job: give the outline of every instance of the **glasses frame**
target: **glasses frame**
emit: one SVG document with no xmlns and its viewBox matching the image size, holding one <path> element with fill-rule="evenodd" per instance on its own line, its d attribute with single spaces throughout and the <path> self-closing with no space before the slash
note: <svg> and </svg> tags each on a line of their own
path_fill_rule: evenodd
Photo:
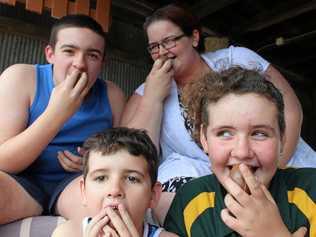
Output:
<svg viewBox="0 0 316 237">
<path fill-rule="evenodd" d="M 151 55 L 159 53 L 160 47 L 161 46 L 166 50 L 168 50 L 172 48 L 176 47 L 176 42 L 181 39 L 181 38 L 186 36 L 185 34 L 181 34 L 177 36 L 170 36 L 163 39 L 161 41 L 152 43 L 147 46 L 147 50 Z M 174 42 L 174 45 L 170 47 L 165 47 L 164 43 L 168 40 L 171 40 L 169 41 Z M 156 52 L 152 52 L 152 49 L 150 49 L 154 46 L 157 46 L 157 50 Z"/>
</svg>

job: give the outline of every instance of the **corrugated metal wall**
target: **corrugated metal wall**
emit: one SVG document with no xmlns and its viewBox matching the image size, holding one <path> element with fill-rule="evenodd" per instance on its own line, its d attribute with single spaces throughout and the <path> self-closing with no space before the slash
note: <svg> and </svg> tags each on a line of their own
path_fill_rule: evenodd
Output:
<svg viewBox="0 0 316 237">
<path fill-rule="evenodd" d="M 10 65 L 17 63 L 28 63 L 32 64 L 39 63 L 45 63 L 44 48 L 46 46 L 46 42 L 40 39 L 34 37 L 21 35 L 17 33 L 0 32 L 0 73 Z M 102 73 L 102 77 L 115 82 L 118 85 L 124 90 L 127 96 L 131 95 L 135 88 L 142 83 L 148 72 L 149 66 L 144 60 L 144 63 L 140 62 L 135 63 L 131 60 L 126 59 L 110 50 L 108 50 L 107 57 L 107 62 Z"/>
</svg>

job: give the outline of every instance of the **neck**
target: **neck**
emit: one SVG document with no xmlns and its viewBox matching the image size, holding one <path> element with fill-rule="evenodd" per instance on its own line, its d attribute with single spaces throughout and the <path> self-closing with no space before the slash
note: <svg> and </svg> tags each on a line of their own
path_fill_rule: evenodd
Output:
<svg viewBox="0 0 316 237">
<path fill-rule="evenodd" d="M 188 83 L 195 80 L 200 78 L 204 75 L 211 71 L 210 67 L 207 65 L 201 57 L 202 56 L 198 55 L 195 60 L 192 61 L 192 63 L 188 69 L 183 74 L 178 76 L 175 78 L 177 85 L 180 89 L 182 88 Z"/>
</svg>

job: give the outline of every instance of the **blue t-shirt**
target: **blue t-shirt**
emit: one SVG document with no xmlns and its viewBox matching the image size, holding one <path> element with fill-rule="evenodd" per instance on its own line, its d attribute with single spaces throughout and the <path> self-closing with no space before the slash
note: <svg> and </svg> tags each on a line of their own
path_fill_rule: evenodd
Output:
<svg viewBox="0 0 316 237">
<path fill-rule="evenodd" d="M 50 185 L 56 185 L 64 179 L 74 174 L 64 170 L 57 159 L 57 152 L 67 150 L 77 155 L 77 147 L 82 145 L 85 140 L 90 136 L 96 133 L 112 127 L 112 113 L 107 93 L 106 83 L 100 79 L 97 79 L 90 91 L 90 93 L 76 113 L 71 117 L 68 120 L 57 134 L 40 155 L 23 173 L 28 175 L 43 184 L 44 188 L 51 189 Z M 45 65 L 35 65 L 36 69 L 36 91 L 33 103 L 29 109 L 29 114 L 28 127 L 43 113 L 47 106 L 54 86 L 52 67 L 53 67 L 50 63 Z"/>
</svg>

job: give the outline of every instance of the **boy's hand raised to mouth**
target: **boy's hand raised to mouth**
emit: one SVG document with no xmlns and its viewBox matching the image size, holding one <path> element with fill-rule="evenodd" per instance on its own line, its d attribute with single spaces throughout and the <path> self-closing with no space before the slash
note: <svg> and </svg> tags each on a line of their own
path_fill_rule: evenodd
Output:
<svg viewBox="0 0 316 237">
<path fill-rule="evenodd" d="M 46 111 L 54 114 L 55 119 L 60 119 L 63 123 L 76 112 L 82 103 L 84 98 L 88 93 L 91 87 L 88 82 L 88 76 L 86 72 L 81 72 L 78 70 L 73 70 L 63 81 L 56 85 L 52 92 Z"/>
<path fill-rule="evenodd" d="M 119 237 L 140 237 L 138 232 L 129 214 L 125 208 L 121 203 L 119 206 L 118 204 L 118 212 L 114 210 L 110 207 L 105 208 L 106 214 L 108 215 L 110 222 L 103 228 L 104 236 Z"/>
<path fill-rule="evenodd" d="M 225 197 L 224 201 L 226 208 L 222 210 L 221 215 L 222 220 L 228 227 L 237 232 L 242 236 L 253 237 L 264 237 L 268 236 L 289 237 L 303 237 L 304 230 L 301 228 L 292 235 L 283 222 L 276 204 L 270 193 L 265 186 L 258 181 L 248 166 L 242 163 L 239 167 L 242 175 L 246 183 L 249 190 L 249 194 L 229 177 L 225 182 L 225 186 L 228 192 Z"/>
</svg>

